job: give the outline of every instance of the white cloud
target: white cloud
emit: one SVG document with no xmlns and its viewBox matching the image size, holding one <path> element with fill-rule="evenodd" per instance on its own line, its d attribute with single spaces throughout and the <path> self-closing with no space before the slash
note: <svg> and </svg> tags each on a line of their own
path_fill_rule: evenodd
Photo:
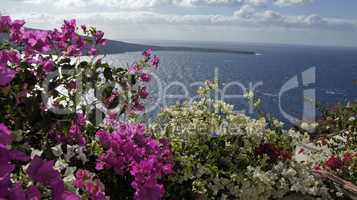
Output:
<svg viewBox="0 0 357 200">
<path fill-rule="evenodd" d="M 339 31 L 353 30 L 357 30 L 357 21 L 344 19 L 322 17 L 314 14 L 308 15 L 284 15 L 278 12 L 270 10 L 260 11 L 257 10 L 253 7 L 245 5 L 231 15 L 189 15 L 167 14 L 161 14 L 157 12 L 145 11 L 131 11 L 111 12 L 89 13 L 78 13 L 57 15 L 49 14 L 41 14 L 29 15 L 27 14 L 15 16 L 19 18 L 24 18 L 28 21 L 39 23 L 43 22 L 45 24 L 51 22 L 61 23 L 62 19 L 74 18 L 84 23 L 97 24 L 110 24 L 119 26 L 124 24 L 163 25 L 173 25 L 177 26 L 182 25 L 192 25 L 197 26 L 201 25 L 208 26 L 225 26 L 249 28 L 277 28 L 300 29 L 329 30 Z"/>
<path fill-rule="evenodd" d="M 130 9 L 151 8 L 163 6 L 193 7 L 202 6 L 232 6 L 237 5 L 242 6 L 244 5 L 259 6 L 265 5 L 269 2 L 273 2 L 274 5 L 283 6 L 302 5 L 313 2 L 315 0 L 55 0 L 57 1 L 49 0 L 21 0 L 28 4 L 44 4 L 53 5 L 59 8 L 88 7 L 93 6 L 102 6 L 114 8 Z"/>
<path fill-rule="evenodd" d="M 239 5 L 245 2 L 252 2 L 252 4 L 261 4 L 264 0 L 56 0 L 54 3 L 53 0 L 24 0 L 25 3 L 32 4 L 42 4 L 46 3 L 54 5 L 59 8 L 83 7 L 96 6 L 104 6 L 108 7 L 136 9 L 141 8 L 148 8 L 164 6 L 173 5 L 171 6 L 189 7 L 209 5 L 214 6 L 219 5 L 223 5 L 227 6 L 232 5 Z"/>
<path fill-rule="evenodd" d="M 315 0 L 55 0 L 57 1 L 49 0 L 23 0 L 23 2 L 30 4 L 42 4 L 47 3 L 50 5 L 54 5 L 59 8 L 87 7 L 92 6 L 102 6 L 119 8 L 128 9 L 149 8 L 172 5 L 173 6 L 185 7 L 208 6 L 223 6 L 242 5 L 261 6 L 266 4 L 271 1 L 276 5 L 282 6 L 301 5 L 313 2 Z"/>
<path fill-rule="evenodd" d="M 267 0 L 247 0 L 244 2 L 248 5 L 256 6 L 260 6 L 264 5 L 269 1 Z"/>
<path fill-rule="evenodd" d="M 302 5 L 310 3 L 311 3 L 315 0 L 272 0 L 275 2 L 273 3 L 279 6 L 287 6 L 298 5 Z"/>
<path fill-rule="evenodd" d="M 297 6 L 313 2 L 315 0 L 54 0 L 2 0 L 2 8 L 14 18 L 21 18 L 26 19 L 28 27 L 51 29 L 60 25 L 64 19 L 77 19 L 80 24 L 93 25 L 105 31 L 109 37 L 118 39 L 125 38 L 187 39 L 191 40 L 239 40 L 256 41 L 295 42 L 304 41 L 308 43 L 333 43 L 348 44 L 352 43 L 356 46 L 355 34 L 357 30 L 357 19 L 349 18 L 333 18 L 316 14 L 296 15 L 278 11 L 284 9 L 280 6 Z"/>
</svg>

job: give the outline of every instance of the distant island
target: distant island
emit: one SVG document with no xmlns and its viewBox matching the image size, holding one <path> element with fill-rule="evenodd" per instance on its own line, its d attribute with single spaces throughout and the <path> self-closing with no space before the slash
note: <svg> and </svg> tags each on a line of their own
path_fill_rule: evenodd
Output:
<svg viewBox="0 0 357 200">
<path fill-rule="evenodd" d="M 192 47 L 182 47 L 168 46 L 168 47 L 153 45 L 138 44 L 125 42 L 121 41 L 111 40 L 107 40 L 107 42 L 105 46 L 101 47 L 99 47 L 100 52 L 104 54 L 116 54 L 130 52 L 141 52 L 149 48 L 153 49 L 155 51 L 187 51 L 196 52 L 217 53 L 223 53 L 242 54 L 255 55 L 256 53 L 252 51 L 233 50 L 223 49 L 206 48 Z M 0 34 L 0 41 L 4 39 L 5 39 L 5 34 L 1 33 Z"/>
<path fill-rule="evenodd" d="M 256 53 L 252 51 L 233 50 L 223 49 L 206 48 L 192 47 L 180 47 L 170 46 L 166 47 L 153 45 L 148 45 L 131 43 L 119 41 L 111 40 L 107 40 L 107 44 L 103 47 L 99 48 L 103 53 L 110 54 L 115 54 L 120 53 L 131 52 L 142 51 L 146 49 L 151 48 L 155 51 L 187 51 L 196 52 L 217 53 L 223 53 L 242 54 L 255 55 Z"/>
</svg>

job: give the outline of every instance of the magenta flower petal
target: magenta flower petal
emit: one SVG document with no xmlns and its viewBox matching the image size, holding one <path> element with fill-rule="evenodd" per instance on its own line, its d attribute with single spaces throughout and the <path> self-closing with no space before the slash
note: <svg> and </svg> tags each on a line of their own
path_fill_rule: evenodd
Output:
<svg viewBox="0 0 357 200">
<path fill-rule="evenodd" d="M 8 164 L 4 163 L 6 164 L 0 164 L 0 180 L 5 179 L 5 178 L 10 176 L 10 173 L 14 170 L 15 166 L 13 165 Z"/>
<path fill-rule="evenodd" d="M 81 198 L 75 194 L 67 191 L 65 192 L 61 195 L 61 199 L 59 200 L 81 200 Z"/>
<path fill-rule="evenodd" d="M 158 56 L 154 56 L 152 60 L 151 59 L 151 64 L 157 67 L 158 66 L 160 62 L 160 58 Z"/>
<path fill-rule="evenodd" d="M 0 32 L 8 30 L 10 26 L 11 20 L 12 19 L 8 16 L 0 16 Z"/>
<path fill-rule="evenodd" d="M 113 122 L 114 131 L 110 133 L 105 131 L 98 131 L 96 135 L 100 142 L 109 148 L 105 152 L 101 154 L 97 160 L 96 167 L 98 171 L 107 168 L 113 168 L 116 173 L 120 175 L 128 171 L 134 178 L 134 181 L 130 184 L 135 190 L 134 199 L 137 200 L 145 199 L 152 200 L 159 200 L 164 196 L 165 192 L 164 186 L 158 183 L 158 179 L 164 175 L 172 172 L 173 161 L 170 146 L 166 144 L 164 140 L 157 140 L 145 134 L 145 126 L 141 124 L 118 124 Z"/>
<path fill-rule="evenodd" d="M 11 193 L 10 198 L 10 199 L 21 200 L 26 200 L 26 196 L 24 191 L 22 187 L 19 183 L 16 183 L 14 187 L 12 189 L 10 193 Z"/>
<path fill-rule="evenodd" d="M 36 156 L 31 162 L 31 163 L 27 171 L 27 172 L 32 179 L 43 184 L 47 186 L 51 186 L 56 184 L 57 180 L 61 179 L 59 172 L 53 169 L 54 163 L 53 161 L 45 161 Z"/>
<path fill-rule="evenodd" d="M 30 160 L 30 157 L 28 156 L 23 152 L 16 150 L 10 150 L 9 153 L 10 151 L 11 160 L 21 161 L 25 162 Z"/>
<path fill-rule="evenodd" d="M 149 49 L 148 49 L 143 52 L 143 56 L 148 58 L 149 57 L 150 57 L 153 51 L 150 47 Z"/>
<path fill-rule="evenodd" d="M 145 82 L 149 82 L 151 79 L 151 75 L 147 73 L 142 73 L 140 79 L 141 77 L 141 80 Z"/>
<path fill-rule="evenodd" d="M 8 67 L 0 65 L 0 86 L 5 86 L 9 84 L 14 78 L 16 74 L 16 71 L 8 68 Z"/>
<path fill-rule="evenodd" d="M 41 196 L 40 191 L 34 186 L 32 186 L 28 188 L 25 193 L 26 193 L 26 199 L 35 200 L 41 200 Z"/>
<path fill-rule="evenodd" d="M 55 65 L 53 61 L 51 60 L 46 60 L 43 64 L 43 68 L 45 72 L 50 72 L 54 71 L 54 65 Z"/>
<path fill-rule="evenodd" d="M 11 132 L 4 124 L 0 123 L 0 144 L 4 145 L 8 145 L 11 144 L 12 140 L 12 136 Z"/>
</svg>

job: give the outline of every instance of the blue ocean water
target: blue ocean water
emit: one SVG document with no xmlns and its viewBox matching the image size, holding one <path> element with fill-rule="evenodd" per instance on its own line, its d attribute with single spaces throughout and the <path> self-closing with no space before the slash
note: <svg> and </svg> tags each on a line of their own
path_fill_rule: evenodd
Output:
<svg viewBox="0 0 357 200">
<path fill-rule="evenodd" d="M 218 78 L 221 88 L 226 87 L 225 95 L 243 95 L 244 88 L 249 89 L 250 84 L 254 85 L 261 81 L 262 84 L 255 89 L 256 95 L 262 99 L 263 104 L 262 110 L 285 122 L 289 121 L 282 114 L 279 108 L 279 92 L 285 83 L 296 76 L 300 86 L 282 94 L 280 102 L 281 107 L 284 111 L 297 118 L 302 117 L 304 103 L 306 99 L 303 94 L 306 89 L 314 89 L 316 93 L 316 102 L 326 105 L 332 105 L 339 102 L 357 101 L 357 49 L 352 48 L 322 47 L 283 45 L 268 45 L 224 43 L 170 43 L 156 43 L 157 44 L 176 45 L 222 49 L 248 50 L 257 52 L 257 55 L 247 55 L 220 53 L 183 52 L 167 51 L 159 51 L 154 53 L 161 57 L 161 64 L 155 72 L 156 78 L 150 86 L 153 93 L 149 104 L 153 105 L 153 102 L 158 102 L 158 106 L 150 113 L 155 113 L 159 107 L 181 101 L 183 94 L 193 97 L 198 86 L 202 81 Z M 108 55 L 105 60 L 117 66 L 126 66 L 131 64 L 141 56 L 140 52 Z M 226 98 L 225 100 L 234 105 L 236 110 L 249 112 L 248 104 L 241 98 Z M 304 86 L 301 73 L 312 68 L 316 71 L 313 75 L 316 79 L 312 84 Z M 168 94 L 181 96 L 170 96 Z"/>
</svg>

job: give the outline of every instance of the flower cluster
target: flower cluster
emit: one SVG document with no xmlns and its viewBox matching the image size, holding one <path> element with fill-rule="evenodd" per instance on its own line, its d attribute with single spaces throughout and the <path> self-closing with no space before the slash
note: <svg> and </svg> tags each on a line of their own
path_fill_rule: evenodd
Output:
<svg viewBox="0 0 357 200">
<path fill-rule="evenodd" d="M 73 120 L 72 121 L 67 134 L 61 133 L 57 133 L 54 129 L 52 133 L 55 138 L 57 141 L 58 142 L 64 144 L 76 145 L 77 144 L 83 146 L 86 144 L 86 140 L 82 133 L 83 126 L 84 126 L 86 122 L 86 118 L 84 114 L 82 113 L 78 113 L 77 115 L 76 113 L 76 118 Z"/>
<path fill-rule="evenodd" d="M 0 126 L 0 198 L 5 198 L 14 199 L 18 198 L 15 196 L 20 195 L 24 196 L 26 195 L 19 183 L 15 183 L 15 184 L 11 182 L 11 174 L 15 169 L 15 165 L 11 162 L 16 161 L 26 162 L 30 159 L 23 153 L 19 151 L 13 150 L 8 147 L 11 145 L 13 138 L 11 131 L 5 125 L 1 123 Z M 31 191 L 32 189 L 28 189 Z"/>
<path fill-rule="evenodd" d="M 275 162 L 280 160 L 284 161 L 285 160 L 290 160 L 292 156 L 290 152 L 273 144 L 265 143 L 266 144 L 261 144 L 256 150 L 256 154 L 259 155 L 267 155 L 272 162 Z"/>
<path fill-rule="evenodd" d="M 0 16 L 0 32 L 4 32 L 8 33 L 10 42 L 15 43 L 16 45 L 24 47 L 23 55 L 26 62 L 42 66 L 45 72 L 49 72 L 54 70 L 55 64 L 52 58 L 47 56 L 43 56 L 43 54 L 56 54 L 60 56 L 82 56 L 84 51 L 89 45 L 91 48 L 89 54 L 92 55 L 97 55 L 96 45 L 105 45 L 105 39 L 103 39 L 104 34 L 102 31 L 98 31 L 93 28 L 84 32 L 85 37 L 76 32 L 78 31 L 77 25 L 75 20 L 64 21 L 64 24 L 59 31 L 57 28 L 52 31 L 42 31 L 26 30 L 24 27 L 25 22 L 22 20 L 13 20 L 8 16 Z M 20 63 L 20 52 L 14 49 L 6 50 L 7 49 L 1 51 L 0 58 L 0 86 L 4 86 L 9 84 L 15 76 L 16 72 L 16 68 L 18 68 Z M 85 38 L 93 38 L 93 40 L 89 40 Z"/>
<path fill-rule="evenodd" d="M 106 200 L 108 199 L 105 195 L 104 189 L 105 190 L 103 183 L 100 180 L 95 178 L 93 174 L 86 170 L 78 170 L 75 175 L 76 180 L 74 182 L 74 186 L 79 189 L 87 193 L 88 195 L 91 200 Z"/>
<path fill-rule="evenodd" d="M 186 199 L 194 199 L 199 198 L 208 199 L 212 198 L 245 199 L 280 199 L 292 191 L 312 195 L 319 195 L 321 185 L 307 166 L 295 160 L 294 150 L 306 141 L 308 137 L 292 130 L 276 130 L 267 128 L 267 121 L 263 118 L 256 120 L 242 114 L 234 112 L 233 107 L 221 101 L 210 98 L 212 91 L 218 89 L 218 84 L 214 82 L 207 82 L 205 87 L 199 89 L 200 98 L 190 104 L 186 103 L 165 108 L 159 115 L 155 123 L 151 125 L 152 131 L 158 137 L 169 139 L 171 143 L 175 160 L 175 170 L 168 182 L 168 195 L 172 198 L 179 196 Z"/>
<path fill-rule="evenodd" d="M 27 172 L 30 178 L 34 181 L 40 183 L 44 186 L 50 188 L 52 191 L 52 199 L 56 200 L 60 200 L 64 199 L 69 200 L 78 200 L 81 198 L 76 195 L 66 190 L 65 187 L 64 183 L 61 176 L 59 172 L 54 169 L 54 161 L 49 161 L 43 160 L 36 156 L 31 162 Z"/>
<path fill-rule="evenodd" d="M 323 199 L 330 199 L 331 184 L 326 184 L 315 172 L 329 172 L 341 182 L 347 181 L 349 190 L 357 183 L 357 136 L 356 103 L 327 112 L 321 122 L 312 124 L 319 134 L 329 133 L 313 142 L 308 135 L 294 130 L 285 130 L 280 121 L 262 118 L 255 119 L 234 111 L 232 105 L 211 98 L 213 90 L 219 89 L 216 81 L 206 81 L 207 86 L 198 90 L 200 97 L 195 102 L 163 108 L 154 122 L 148 128 L 140 122 L 139 114 L 145 110 L 144 104 L 149 95 L 148 82 L 152 80 L 152 71 L 158 67 L 161 59 L 149 48 L 142 53 L 143 58 L 129 66 L 121 67 L 112 67 L 104 61 L 97 47 L 106 44 L 103 32 L 84 25 L 78 27 L 75 20 L 66 20 L 60 28 L 49 31 L 25 30 L 23 20 L 13 20 L 7 16 L 0 16 L 0 31 L 1 35 L 0 50 L 0 199 L 18 200 L 37 199 L 71 200 L 88 199 L 97 200 L 133 198 L 137 200 L 182 199 L 253 199 L 260 200 L 284 198 L 287 194 L 296 193 L 318 196 Z M 254 93 L 250 92 L 245 96 L 256 105 L 260 105 L 260 100 L 255 100 Z M 101 117 L 108 117 L 101 123 Z M 83 59 L 84 54 L 90 56 Z"/>
<path fill-rule="evenodd" d="M 355 184 L 357 184 L 357 154 L 356 152 L 345 152 L 341 155 L 332 155 L 321 164 L 316 166 L 315 169 L 318 172 L 322 170 L 326 170 L 343 178 L 346 180 L 353 182 Z"/>
<path fill-rule="evenodd" d="M 160 61 L 159 57 L 153 56 L 151 49 L 146 50 L 142 59 L 135 63 L 130 67 L 112 67 L 105 63 L 97 47 L 105 44 L 104 33 L 92 27 L 78 26 L 75 20 L 65 20 L 63 25 L 58 29 L 50 31 L 41 31 L 24 28 L 25 22 L 21 20 L 13 20 L 7 16 L 0 16 L 0 31 L 1 35 L 0 50 L 0 199 L 20 200 L 25 199 L 41 199 L 74 200 L 85 198 L 97 199 L 120 198 L 119 194 L 104 194 L 105 188 L 112 192 L 116 189 L 109 185 L 102 184 L 101 180 L 111 180 L 117 182 L 118 177 L 99 174 L 92 174 L 85 170 L 95 171 L 94 167 L 99 156 L 105 147 L 95 139 L 95 134 L 99 129 L 100 123 L 92 117 L 99 111 L 106 115 L 113 113 L 118 117 L 125 114 L 132 117 L 140 111 L 144 111 L 144 101 L 149 95 L 148 89 L 146 85 L 151 79 L 151 71 L 157 67 Z M 170 171 L 172 165 L 168 165 L 170 148 L 150 137 L 142 136 L 143 140 L 148 144 L 132 144 L 133 152 L 131 162 L 127 166 L 127 173 L 136 178 L 131 185 L 136 191 L 137 200 L 146 198 L 147 194 L 154 195 L 156 199 L 163 196 L 165 191 L 163 184 L 159 183 L 159 179 Z M 136 71 L 131 74 L 130 70 L 135 66 Z M 88 95 L 94 97 L 88 100 Z M 158 167 L 154 171 L 151 167 Z M 114 169 L 122 166 L 113 166 Z M 83 58 L 86 54 L 90 57 Z M 10 129 L 14 130 L 12 135 Z"/>
<path fill-rule="evenodd" d="M 170 147 L 168 142 L 164 140 L 157 140 L 145 134 L 145 127 L 141 124 L 132 124 L 120 124 L 112 128 L 115 130 L 111 133 L 104 131 L 98 131 L 96 135 L 102 145 L 107 146 L 107 150 L 98 157 L 96 167 L 97 170 L 101 170 L 111 168 L 119 175 L 122 175 L 128 171 L 134 178 L 134 179 L 131 185 L 135 190 L 134 199 L 139 200 L 143 199 L 150 200 L 156 200 L 160 199 L 164 196 L 165 192 L 164 186 L 157 181 L 166 174 L 171 174 L 173 165 Z"/>
<path fill-rule="evenodd" d="M 340 196 L 344 194 L 348 196 L 351 194 L 344 189 L 340 189 L 344 187 L 340 182 L 347 181 L 352 185 L 357 183 L 357 176 L 356 171 L 357 161 L 356 157 L 357 145 L 357 131 L 357 121 L 354 117 L 357 112 L 357 108 L 356 104 L 349 103 L 346 105 L 338 105 L 331 110 L 323 109 L 321 118 L 317 127 L 316 128 L 316 135 L 318 136 L 316 140 L 306 144 L 298 150 L 299 161 L 303 162 L 313 170 L 318 177 L 323 177 L 323 180 L 330 180 L 335 184 L 327 184 L 330 192 L 329 195 L 334 196 Z"/>
<path fill-rule="evenodd" d="M 40 191 L 35 183 L 40 183 L 44 187 L 49 187 L 52 191 L 52 199 L 57 200 L 79 200 L 80 198 L 76 195 L 66 190 L 62 179 L 59 172 L 54 169 L 54 161 L 47 161 L 43 160 L 36 156 L 32 159 L 28 168 L 26 172 L 33 184 L 24 189 L 20 181 L 15 183 L 11 180 L 11 173 L 13 173 L 15 169 L 15 165 L 11 161 L 16 161 L 27 162 L 31 158 L 21 151 L 13 150 L 8 147 L 12 141 L 12 135 L 10 131 L 4 124 L 0 124 L 0 162 L 0 198 L 3 198 L 13 200 L 20 200 L 31 199 L 40 200 L 42 196 Z"/>
</svg>

